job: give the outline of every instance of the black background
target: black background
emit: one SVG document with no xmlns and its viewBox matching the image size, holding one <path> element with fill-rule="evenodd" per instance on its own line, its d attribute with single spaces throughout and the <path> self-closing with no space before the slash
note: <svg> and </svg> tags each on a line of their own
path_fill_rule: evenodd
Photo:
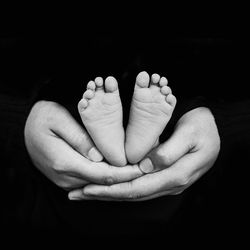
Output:
<svg viewBox="0 0 250 250">
<path fill-rule="evenodd" d="M 116 33 L 107 28 L 101 31 L 87 28 L 76 29 L 68 26 L 47 28 L 4 30 L 1 34 L 1 94 L 28 100 L 37 92 L 37 86 L 43 86 L 41 79 L 53 79 L 52 87 L 44 88 L 49 95 L 45 97 L 74 107 L 81 96 L 87 81 L 97 76 L 114 75 L 118 80 L 124 107 L 128 110 L 133 87 L 133 82 L 138 72 L 144 70 L 166 76 L 179 102 L 185 99 L 201 95 L 212 99 L 217 98 L 231 101 L 249 99 L 248 84 L 248 46 L 244 33 L 235 33 L 228 27 L 218 30 L 207 31 L 193 30 L 179 31 L 141 29 L 134 31 L 120 28 Z M 232 237 L 242 229 L 246 216 L 244 210 L 246 198 L 243 192 L 244 188 L 242 178 L 245 172 L 249 154 L 247 148 L 236 140 L 234 147 L 225 147 L 212 170 L 180 196 L 166 197 L 143 203 L 101 203 L 91 202 L 86 206 L 80 203 L 74 204 L 66 199 L 65 192 L 58 189 L 39 173 L 29 168 L 29 173 L 20 170 L 4 182 L 7 187 L 5 217 L 4 224 L 9 232 L 17 232 L 27 227 L 27 236 L 34 227 L 38 226 L 38 231 L 32 231 L 35 235 L 40 234 L 40 229 L 44 228 L 46 236 L 59 232 L 66 236 L 71 231 L 79 237 L 89 235 L 121 236 L 128 235 L 144 237 L 152 233 L 161 235 L 208 235 L 212 238 Z M 11 160 L 7 154 L 2 156 L 8 165 L 17 166 L 24 152 L 17 152 L 17 157 Z M 129 112 L 124 112 L 126 121 Z M 87 219 L 79 215 L 87 214 Z"/>
</svg>

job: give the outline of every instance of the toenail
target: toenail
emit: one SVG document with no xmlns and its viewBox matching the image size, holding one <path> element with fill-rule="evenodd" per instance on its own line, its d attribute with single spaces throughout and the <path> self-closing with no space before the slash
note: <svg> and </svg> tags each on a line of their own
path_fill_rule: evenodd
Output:
<svg viewBox="0 0 250 250">
<path fill-rule="evenodd" d="M 105 89 L 110 92 L 114 92 L 117 88 L 117 83 L 115 78 L 110 76 L 106 78 L 105 83 Z"/>
<path fill-rule="evenodd" d="M 88 99 L 92 98 L 94 96 L 94 92 L 92 90 L 88 89 L 84 94 L 83 96 Z"/>
<path fill-rule="evenodd" d="M 140 72 L 137 77 L 141 80 L 144 80 L 145 78 L 149 78 L 149 76 L 147 72 L 145 71 L 141 72 Z"/>
<path fill-rule="evenodd" d="M 141 72 L 137 75 L 136 81 L 139 85 L 141 87 L 147 87 L 149 83 L 150 78 L 147 72 L 145 71 Z"/>
<path fill-rule="evenodd" d="M 112 81 L 116 79 L 112 76 L 109 76 L 105 79 L 109 81 L 111 80 Z"/>
<path fill-rule="evenodd" d="M 88 101 L 85 99 L 81 99 L 78 105 L 80 111 L 85 109 L 88 105 Z"/>
<path fill-rule="evenodd" d="M 103 79 L 101 77 L 97 77 L 96 76 L 95 81 L 97 87 L 102 87 L 103 83 Z"/>
<path fill-rule="evenodd" d="M 87 89 L 95 90 L 96 85 L 95 85 L 94 81 L 90 81 L 87 85 Z"/>
<path fill-rule="evenodd" d="M 151 76 L 153 77 L 151 78 L 153 83 L 158 83 L 160 79 L 160 75 L 155 73 Z"/>
<path fill-rule="evenodd" d="M 160 86 L 163 86 L 168 84 L 168 81 L 166 77 L 162 77 L 160 81 Z"/>
</svg>

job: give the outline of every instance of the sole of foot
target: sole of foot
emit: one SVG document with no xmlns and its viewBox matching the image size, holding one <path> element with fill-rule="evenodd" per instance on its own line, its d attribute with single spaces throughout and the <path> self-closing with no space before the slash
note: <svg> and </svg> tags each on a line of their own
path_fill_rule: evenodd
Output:
<svg viewBox="0 0 250 250">
<path fill-rule="evenodd" d="M 137 163 L 151 150 L 169 121 L 171 117 L 177 101 L 170 88 L 168 85 L 168 81 L 166 77 L 162 77 L 158 74 L 154 74 L 150 77 L 147 72 L 143 71 L 137 75 L 135 85 L 130 111 L 129 122 L 126 131 L 126 136 L 125 149 L 128 161 L 133 164 Z"/>
<path fill-rule="evenodd" d="M 97 77 L 94 81 L 90 81 L 87 86 L 87 90 L 84 92 L 83 97 L 78 104 L 78 110 L 82 120 L 88 132 L 98 149 L 109 163 L 116 166 L 123 166 L 127 163 L 124 146 L 125 135 L 123 125 L 123 119 L 122 106 L 119 94 L 118 83 L 114 77 L 110 76 L 105 79 L 105 82 L 102 77 Z"/>
</svg>

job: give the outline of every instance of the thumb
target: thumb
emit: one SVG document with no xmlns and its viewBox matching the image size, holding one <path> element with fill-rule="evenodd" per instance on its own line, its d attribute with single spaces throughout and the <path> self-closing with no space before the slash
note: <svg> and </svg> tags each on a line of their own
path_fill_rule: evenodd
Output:
<svg viewBox="0 0 250 250">
<path fill-rule="evenodd" d="M 183 129 L 177 127 L 176 129 L 170 138 L 165 142 L 161 144 L 157 147 L 150 151 L 148 155 L 140 162 L 139 166 L 142 172 L 147 173 L 158 171 L 166 168 L 169 167 L 192 149 L 192 142 L 191 138 L 187 136 Z"/>
<path fill-rule="evenodd" d="M 67 143 L 82 155 L 89 159 L 93 161 L 98 162 L 103 160 L 103 157 L 94 144 L 92 140 L 85 129 L 76 121 L 66 109 L 62 108 L 62 110 L 60 113 L 56 122 L 51 129 L 54 132 L 63 139 Z"/>
</svg>

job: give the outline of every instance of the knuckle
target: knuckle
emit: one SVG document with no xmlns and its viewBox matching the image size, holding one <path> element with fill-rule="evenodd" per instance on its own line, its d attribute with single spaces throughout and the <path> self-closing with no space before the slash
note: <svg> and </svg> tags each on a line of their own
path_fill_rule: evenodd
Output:
<svg viewBox="0 0 250 250">
<path fill-rule="evenodd" d="M 156 155 L 158 159 L 158 161 L 164 164 L 164 165 L 168 165 L 167 166 L 172 164 L 174 159 L 173 158 L 171 154 L 166 153 L 166 152 L 167 151 L 162 148 L 160 148 L 156 153 Z"/>
<path fill-rule="evenodd" d="M 166 163 L 166 160 L 167 156 L 165 150 L 162 149 L 164 148 L 159 148 L 155 153 L 157 154 L 155 155 L 157 159 L 157 162 L 160 162 L 164 164 Z"/>
<path fill-rule="evenodd" d="M 86 146 L 86 144 L 87 140 L 85 135 L 84 134 L 78 135 L 80 134 L 75 134 L 71 137 L 73 137 L 73 140 L 75 143 L 74 147 L 79 151 L 80 150 L 84 147 L 82 146 Z"/>
<path fill-rule="evenodd" d="M 114 177 L 110 176 L 106 176 L 104 177 L 103 178 L 103 183 L 106 185 L 111 185 L 115 183 L 115 181 Z"/>
<path fill-rule="evenodd" d="M 142 195 L 140 193 L 134 192 L 129 192 L 127 196 L 128 199 L 132 200 L 142 198 Z"/>
<path fill-rule="evenodd" d="M 165 156 L 164 154 L 163 161 L 165 165 L 171 165 L 173 162 L 173 158 L 170 154 L 166 154 Z"/>
<path fill-rule="evenodd" d="M 185 174 L 183 174 L 181 175 L 177 178 L 176 179 L 175 181 L 177 186 L 180 187 L 186 188 L 184 187 L 189 186 L 191 179 Z"/>
<path fill-rule="evenodd" d="M 192 124 L 188 129 L 187 133 L 188 133 L 187 135 L 189 140 L 187 141 L 189 141 L 191 145 L 196 144 L 195 142 L 199 141 L 202 136 L 202 129 L 201 127 L 196 125 L 197 124 Z"/>
<path fill-rule="evenodd" d="M 164 158 L 165 154 L 164 150 L 161 148 L 159 148 L 156 152 L 157 157 L 162 158 Z"/>
<path fill-rule="evenodd" d="M 51 102 L 47 102 L 49 103 L 46 103 L 42 109 L 43 113 L 44 113 L 44 117 L 46 118 L 47 123 L 52 124 L 57 120 L 55 115 L 59 108 L 58 104 Z"/>
<path fill-rule="evenodd" d="M 189 125 L 187 126 L 182 127 L 182 129 L 183 137 L 184 137 L 188 140 L 192 139 L 193 138 L 198 136 L 199 134 L 199 130 L 196 125 L 197 124 L 189 123 L 191 124 L 187 124 Z"/>
<path fill-rule="evenodd" d="M 90 139 L 87 133 L 86 132 L 82 132 L 80 136 L 77 134 L 77 136 L 79 139 L 79 144 L 83 144 L 90 143 L 91 140 Z"/>
<path fill-rule="evenodd" d="M 54 171 L 58 174 L 61 174 L 65 172 L 65 166 L 63 162 L 61 160 L 57 159 L 52 163 L 52 167 Z"/>
<path fill-rule="evenodd" d="M 142 198 L 143 195 L 139 191 L 133 190 L 133 182 L 128 182 L 127 185 L 129 187 L 127 187 L 129 191 L 128 192 L 126 196 L 126 198 L 130 200 L 134 200 L 137 199 Z"/>
</svg>

